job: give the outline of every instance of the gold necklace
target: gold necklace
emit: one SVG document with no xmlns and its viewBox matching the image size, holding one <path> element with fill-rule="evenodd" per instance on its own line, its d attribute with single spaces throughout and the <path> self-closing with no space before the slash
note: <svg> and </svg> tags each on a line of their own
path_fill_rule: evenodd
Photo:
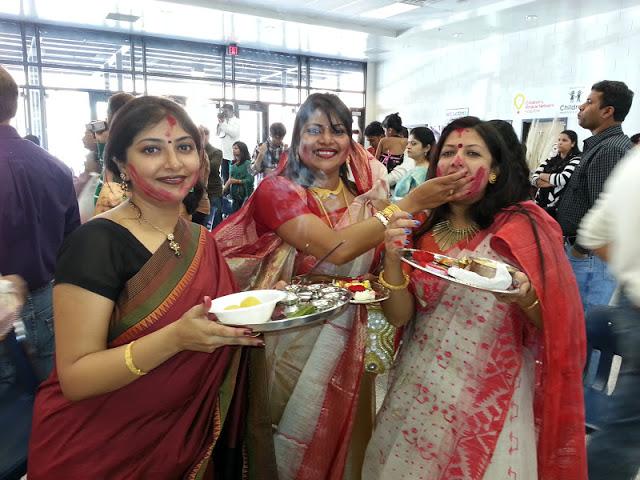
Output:
<svg viewBox="0 0 640 480">
<path fill-rule="evenodd" d="M 140 208 L 131 200 L 129 200 L 131 205 L 138 213 L 137 221 L 140 223 L 145 223 L 157 231 L 165 235 L 168 243 L 169 248 L 172 250 L 176 257 L 181 257 L 180 244 L 176 241 L 173 233 L 168 233 L 159 228 L 153 224 L 144 217 Z"/>
<path fill-rule="evenodd" d="M 309 188 L 316 196 L 322 200 L 327 200 L 331 198 L 336 198 L 338 194 L 343 193 L 344 188 L 344 184 L 341 178 L 339 184 L 336 190 L 332 190 L 320 187 L 313 186 Z"/>
<path fill-rule="evenodd" d="M 449 219 L 435 225 L 432 230 L 432 234 L 434 239 L 441 251 L 446 251 L 461 240 L 473 237 L 479 230 L 478 224 L 473 223 L 468 226 L 461 228 L 453 227 Z"/>
<path fill-rule="evenodd" d="M 319 187 L 309 187 L 309 189 L 319 205 L 331 229 L 334 229 L 334 225 L 322 201 L 331 198 L 328 194 L 324 199 L 321 195 L 322 191 L 328 192 L 333 195 L 336 195 L 341 192 L 343 197 L 346 209 L 350 219 L 350 223 L 353 223 L 353 220 L 351 216 L 350 208 L 344 188 L 344 184 L 341 178 L 340 184 L 336 190 L 332 191 L 328 189 L 323 189 Z M 317 191 L 317 189 L 321 190 L 320 195 Z"/>
</svg>

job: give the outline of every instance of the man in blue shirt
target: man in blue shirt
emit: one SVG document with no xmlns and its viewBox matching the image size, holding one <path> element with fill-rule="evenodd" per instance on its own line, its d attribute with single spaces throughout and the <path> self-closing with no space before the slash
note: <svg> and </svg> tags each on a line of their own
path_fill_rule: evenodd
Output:
<svg viewBox="0 0 640 480">
<path fill-rule="evenodd" d="M 17 111 L 18 88 L 14 80 L 5 69 L 0 66 L 0 274 L 5 275 L 18 275 L 24 279 L 29 292 L 21 314 L 37 375 L 41 381 L 48 375 L 53 365 L 54 342 L 52 300 L 52 285 L 57 253 L 65 237 L 80 225 L 80 218 L 70 169 L 46 151 L 28 140 L 24 140 L 10 124 Z M 13 381 L 14 370 L 0 343 L 0 383 Z"/>
</svg>

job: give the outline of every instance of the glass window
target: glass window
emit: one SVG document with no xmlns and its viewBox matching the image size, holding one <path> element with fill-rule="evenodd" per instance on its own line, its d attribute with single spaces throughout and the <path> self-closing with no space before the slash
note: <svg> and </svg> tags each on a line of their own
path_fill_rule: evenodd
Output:
<svg viewBox="0 0 640 480">
<path fill-rule="evenodd" d="M 147 90 L 149 95 L 175 95 L 187 97 L 204 98 L 222 98 L 222 83 L 203 80 L 197 80 L 156 76 L 147 76 Z"/>
<path fill-rule="evenodd" d="M 301 103 L 300 99 L 299 90 L 296 88 L 287 88 L 285 92 L 285 103 L 297 105 Z M 303 90 L 302 100 L 306 99 L 306 90 Z"/>
<path fill-rule="evenodd" d="M 101 90 L 112 91 L 122 91 L 133 92 L 133 84 L 132 75 L 126 74 L 96 71 L 78 70 L 67 68 L 58 68 L 42 67 L 43 86 L 48 87 Z"/>
<path fill-rule="evenodd" d="M 96 70 L 112 69 L 117 70 L 131 70 L 131 46 L 128 36 L 103 32 L 99 33 L 81 30 L 56 28 L 48 27 L 40 27 L 40 36 L 42 63 L 46 64 L 75 67 L 90 67 Z"/>
<path fill-rule="evenodd" d="M 364 91 L 365 89 L 365 69 L 363 63 L 328 59 L 311 58 L 309 61 L 310 69 L 310 87 L 318 89 Z"/>
<path fill-rule="evenodd" d="M 235 100 L 256 101 L 258 100 L 257 87 L 252 85 L 248 85 L 236 84 L 235 89 Z"/>
<path fill-rule="evenodd" d="M 235 81 L 258 83 L 269 83 L 287 86 L 298 86 L 298 63 L 297 56 L 271 52 L 266 52 L 241 48 L 239 55 L 235 57 Z"/>
<path fill-rule="evenodd" d="M 23 62 L 22 45 L 22 40 L 19 26 L 17 23 L 0 21 L 0 60 L 3 62 Z"/>
<path fill-rule="evenodd" d="M 279 87 L 272 87 L 260 86 L 259 89 L 259 97 L 260 101 L 264 102 L 275 103 L 283 103 L 283 89 Z"/>
<path fill-rule="evenodd" d="M 209 78 L 222 79 L 222 47 L 220 46 L 168 40 L 154 39 L 146 39 L 145 44 L 147 73 L 152 73 L 170 75 L 181 75 L 196 78 Z"/>
</svg>

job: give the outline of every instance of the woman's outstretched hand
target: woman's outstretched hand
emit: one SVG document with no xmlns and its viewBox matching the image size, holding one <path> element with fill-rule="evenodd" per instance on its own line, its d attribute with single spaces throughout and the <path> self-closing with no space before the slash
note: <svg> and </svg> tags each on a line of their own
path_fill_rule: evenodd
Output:
<svg viewBox="0 0 640 480">
<path fill-rule="evenodd" d="M 451 174 L 430 179 L 414 189 L 402 200 L 398 204 L 402 209 L 410 212 L 414 212 L 429 209 L 433 209 L 447 202 L 462 200 L 468 193 L 468 189 L 465 188 L 473 181 L 473 177 L 469 175 L 467 170 L 464 169 Z M 403 204 L 405 198 L 410 203 L 406 205 Z"/>
<path fill-rule="evenodd" d="M 260 346 L 264 346 L 264 342 L 258 338 L 252 338 L 253 333 L 250 329 L 225 326 L 209 319 L 208 312 L 212 300 L 206 296 L 204 302 L 191 308 L 178 320 L 174 323 L 176 347 L 180 351 L 187 350 L 211 353 L 220 347 L 228 345 Z"/>
</svg>

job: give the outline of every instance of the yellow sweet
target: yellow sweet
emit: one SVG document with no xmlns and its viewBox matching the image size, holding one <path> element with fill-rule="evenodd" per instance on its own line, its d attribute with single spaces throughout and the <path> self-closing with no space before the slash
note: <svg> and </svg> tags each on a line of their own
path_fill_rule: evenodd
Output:
<svg viewBox="0 0 640 480">
<path fill-rule="evenodd" d="M 249 307 L 259 305 L 261 304 L 261 301 L 255 297 L 251 296 L 249 296 L 242 300 L 241 304 L 240 302 L 240 307 Z"/>
<path fill-rule="evenodd" d="M 224 310 L 233 310 L 260 305 L 261 301 L 257 298 L 252 296 L 249 296 L 242 300 L 242 302 L 238 305 L 230 305 L 224 308 Z"/>
</svg>

